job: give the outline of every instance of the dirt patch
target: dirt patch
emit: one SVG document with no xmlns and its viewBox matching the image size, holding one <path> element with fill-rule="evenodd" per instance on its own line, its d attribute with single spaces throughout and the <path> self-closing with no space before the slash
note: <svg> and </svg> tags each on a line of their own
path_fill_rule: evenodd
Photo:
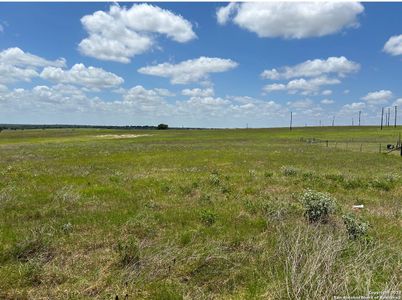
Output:
<svg viewBox="0 0 402 300">
<path fill-rule="evenodd" d="M 112 134 L 106 134 L 104 135 L 99 135 L 95 136 L 98 138 L 111 139 L 122 139 L 135 138 L 147 136 L 152 136 L 149 134 L 124 134 L 120 135 Z"/>
</svg>

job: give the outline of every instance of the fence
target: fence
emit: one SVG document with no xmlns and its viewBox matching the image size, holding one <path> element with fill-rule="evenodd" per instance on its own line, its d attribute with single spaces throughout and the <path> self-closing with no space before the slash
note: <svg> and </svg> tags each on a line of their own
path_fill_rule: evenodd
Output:
<svg viewBox="0 0 402 300">
<path fill-rule="evenodd" d="M 395 143 L 391 143 L 383 141 L 363 140 L 358 139 L 340 140 L 329 140 L 314 138 L 305 138 L 301 137 L 299 141 L 309 144 L 315 144 L 327 148 L 359 152 L 382 153 L 390 153 L 397 154 L 402 156 L 401 144 L 399 140 Z"/>
</svg>

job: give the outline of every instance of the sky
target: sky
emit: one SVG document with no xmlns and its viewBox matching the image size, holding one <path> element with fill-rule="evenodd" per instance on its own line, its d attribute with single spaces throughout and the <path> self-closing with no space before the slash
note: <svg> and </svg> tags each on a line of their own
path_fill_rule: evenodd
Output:
<svg viewBox="0 0 402 300">
<path fill-rule="evenodd" d="M 331 125 L 334 117 L 336 125 L 357 125 L 359 111 L 361 111 L 361 125 L 380 124 L 381 107 L 390 108 L 392 122 L 394 117 L 394 106 L 402 106 L 402 3 L 315 2 L 201 3 L 91 3 L 0 3 L 0 123 L 33 124 L 148 125 L 165 123 L 172 127 L 277 127 L 288 126 L 291 111 L 294 126 L 306 126 Z M 402 125 L 402 108 L 397 123 Z"/>
</svg>

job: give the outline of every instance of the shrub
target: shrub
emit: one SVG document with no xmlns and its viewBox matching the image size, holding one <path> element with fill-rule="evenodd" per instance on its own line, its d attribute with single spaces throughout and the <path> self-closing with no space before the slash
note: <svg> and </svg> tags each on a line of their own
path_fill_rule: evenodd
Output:
<svg viewBox="0 0 402 300">
<path fill-rule="evenodd" d="M 355 239 L 362 237 L 367 237 L 367 235 L 369 227 L 369 223 L 362 220 L 357 217 L 353 214 L 346 214 L 348 215 L 343 215 L 342 218 L 347 230 L 349 238 L 354 240 Z"/>
<path fill-rule="evenodd" d="M 311 190 L 306 190 L 302 195 L 300 200 L 304 207 L 305 212 L 304 213 L 305 217 L 311 222 L 323 222 L 323 223 L 327 222 L 329 215 L 335 211 L 336 205 L 335 199 L 334 199 L 328 194 Z"/>
<path fill-rule="evenodd" d="M 274 173 L 270 171 L 265 171 L 264 173 L 264 177 L 269 178 L 273 177 Z"/>
<path fill-rule="evenodd" d="M 283 166 L 282 165 L 281 170 L 283 174 L 283 175 L 288 176 L 293 176 L 298 175 L 296 174 L 300 171 L 298 169 L 292 166 Z"/>
<path fill-rule="evenodd" d="M 216 221 L 216 214 L 213 212 L 209 210 L 202 210 L 201 213 L 200 217 L 202 222 L 206 225 L 209 226 L 215 223 Z"/>
<path fill-rule="evenodd" d="M 210 182 L 211 184 L 216 186 L 220 184 L 220 179 L 218 175 L 216 174 L 211 174 L 210 177 Z"/>
<path fill-rule="evenodd" d="M 119 241 L 117 245 L 117 251 L 119 254 L 119 261 L 121 266 L 126 267 L 131 267 L 138 266 L 140 262 L 140 250 L 137 239 L 130 237 L 123 241 Z"/>
<path fill-rule="evenodd" d="M 158 130 L 164 130 L 168 129 L 168 125 L 166 124 L 161 123 L 161 125 L 160 123 L 157 127 Z"/>
</svg>

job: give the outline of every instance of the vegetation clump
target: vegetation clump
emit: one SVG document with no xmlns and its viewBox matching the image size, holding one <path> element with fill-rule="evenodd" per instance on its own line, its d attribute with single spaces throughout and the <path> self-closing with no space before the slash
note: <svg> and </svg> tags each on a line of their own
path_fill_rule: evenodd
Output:
<svg viewBox="0 0 402 300">
<path fill-rule="evenodd" d="M 157 127 L 158 130 L 164 130 L 168 129 L 168 125 L 166 124 L 161 123 L 161 125 L 160 123 Z"/>
<path fill-rule="evenodd" d="M 310 223 L 319 222 L 323 223 L 327 222 L 330 215 L 334 212 L 336 207 L 336 203 L 335 199 L 330 196 L 329 194 L 315 191 L 311 190 L 306 190 L 302 195 L 300 200 L 304 208 L 304 216 L 308 219 Z"/>
<path fill-rule="evenodd" d="M 355 215 L 348 213 L 350 214 L 343 215 L 342 218 L 347 230 L 348 235 L 350 239 L 354 240 L 360 238 L 369 236 L 368 235 L 369 223 L 362 220 Z"/>
<path fill-rule="evenodd" d="M 281 168 L 281 172 L 282 170 L 283 175 L 288 176 L 294 176 L 298 174 L 299 171 L 300 170 L 292 166 L 282 166 Z"/>
<path fill-rule="evenodd" d="M 121 266 L 126 267 L 134 267 L 139 265 L 140 261 L 140 251 L 139 244 L 136 238 L 129 237 L 124 240 L 118 242 L 117 247 L 117 251 L 119 255 L 119 262 Z"/>
<path fill-rule="evenodd" d="M 209 226 L 213 225 L 216 221 L 217 217 L 215 213 L 209 210 L 205 209 L 206 210 L 202 210 L 200 216 L 201 220 L 205 225 Z"/>
</svg>

